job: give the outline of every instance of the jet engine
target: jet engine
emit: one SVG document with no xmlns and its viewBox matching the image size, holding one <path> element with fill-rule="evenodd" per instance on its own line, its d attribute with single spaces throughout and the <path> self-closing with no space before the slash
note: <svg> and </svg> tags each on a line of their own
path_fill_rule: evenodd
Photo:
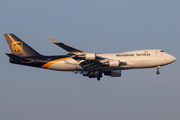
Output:
<svg viewBox="0 0 180 120">
<path fill-rule="evenodd" d="M 116 67 L 120 66 L 120 61 L 118 60 L 112 60 L 114 61 L 109 61 L 109 67 Z"/>
<path fill-rule="evenodd" d="M 121 77 L 121 70 L 114 70 L 110 71 L 104 72 L 104 76 L 105 75 L 113 77 Z"/>
<path fill-rule="evenodd" d="M 120 61 L 118 60 L 113 60 L 106 62 L 102 63 L 102 65 L 106 65 L 110 67 L 119 67 L 120 65 Z"/>
<path fill-rule="evenodd" d="M 86 53 L 85 56 L 85 60 L 95 60 L 96 58 L 96 54 L 94 53 Z"/>
</svg>

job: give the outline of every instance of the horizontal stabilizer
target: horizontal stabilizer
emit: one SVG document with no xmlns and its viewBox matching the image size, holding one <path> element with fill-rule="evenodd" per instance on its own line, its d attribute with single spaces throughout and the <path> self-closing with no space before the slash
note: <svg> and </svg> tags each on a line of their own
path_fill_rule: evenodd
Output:
<svg viewBox="0 0 180 120">
<path fill-rule="evenodd" d="M 31 60 L 24 58 L 23 58 L 10 53 L 6 53 L 6 55 L 10 57 L 12 59 L 16 61 L 26 61 L 26 62 Z"/>
<path fill-rule="evenodd" d="M 57 41 L 52 38 L 49 38 L 51 42 L 57 45 L 65 50 L 69 52 L 84 52 L 82 51 L 67 45 L 63 43 Z"/>
</svg>

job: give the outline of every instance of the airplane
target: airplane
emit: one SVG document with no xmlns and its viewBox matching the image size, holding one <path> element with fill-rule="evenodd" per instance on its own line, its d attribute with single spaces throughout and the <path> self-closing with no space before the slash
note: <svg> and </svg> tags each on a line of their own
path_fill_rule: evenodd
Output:
<svg viewBox="0 0 180 120">
<path fill-rule="evenodd" d="M 68 54 L 64 55 L 48 56 L 42 55 L 36 51 L 16 36 L 13 34 L 4 34 L 4 36 L 10 48 L 12 53 L 6 53 L 6 55 L 10 57 L 9 62 L 11 63 L 23 65 L 36 67 L 41 68 L 62 71 L 74 71 L 75 73 L 79 73 L 83 75 L 84 76 L 91 78 L 95 78 L 99 81 L 103 75 L 114 77 L 121 77 L 121 70 L 133 69 L 148 68 L 157 67 L 157 71 L 156 74 L 160 73 L 159 68 L 160 70 L 160 66 L 163 66 L 172 63 L 177 59 L 175 57 L 171 55 L 160 49 L 154 49 L 138 50 L 120 53 L 102 53 L 104 54 L 92 53 L 86 52 L 72 47 L 65 44 L 57 41 L 52 38 L 49 38 L 51 42 L 55 44 L 68 52 Z"/>
</svg>

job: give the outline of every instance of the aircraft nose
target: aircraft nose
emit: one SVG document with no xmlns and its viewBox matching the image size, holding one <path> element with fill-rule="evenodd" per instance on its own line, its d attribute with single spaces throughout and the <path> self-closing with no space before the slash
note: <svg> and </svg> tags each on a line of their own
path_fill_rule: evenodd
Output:
<svg viewBox="0 0 180 120">
<path fill-rule="evenodd" d="M 170 54 L 169 61 L 172 62 L 176 61 L 176 57 L 175 57 L 171 55 Z"/>
<path fill-rule="evenodd" d="M 176 57 L 172 56 L 172 60 L 173 62 L 176 61 Z"/>
</svg>

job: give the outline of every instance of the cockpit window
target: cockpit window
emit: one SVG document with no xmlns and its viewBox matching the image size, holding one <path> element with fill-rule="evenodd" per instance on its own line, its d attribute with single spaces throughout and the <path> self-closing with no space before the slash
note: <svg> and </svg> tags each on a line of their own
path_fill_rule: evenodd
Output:
<svg viewBox="0 0 180 120">
<path fill-rule="evenodd" d="M 159 51 L 162 52 L 166 52 L 163 50 Z"/>
</svg>

